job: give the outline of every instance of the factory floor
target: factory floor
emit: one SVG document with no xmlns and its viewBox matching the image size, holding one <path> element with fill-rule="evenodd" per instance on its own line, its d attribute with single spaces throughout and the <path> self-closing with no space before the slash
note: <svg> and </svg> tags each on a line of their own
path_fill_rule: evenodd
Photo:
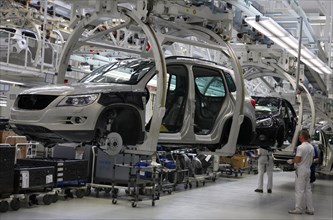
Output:
<svg viewBox="0 0 333 220">
<path fill-rule="evenodd" d="M 113 205 L 110 197 L 101 192 L 98 199 L 92 193 L 89 197 L 69 199 L 61 199 L 57 202 L 50 205 L 42 205 L 30 207 L 24 207 L 17 211 L 9 211 L 5 213 L 0 213 L 0 220 L 11 219 L 108 219 L 314 219 L 318 220 L 323 219 L 333 219 L 333 178 L 325 176 L 317 176 L 317 180 L 313 185 L 313 197 L 315 209 L 315 215 L 294 215 L 288 214 L 288 210 L 294 208 L 295 197 L 294 194 L 294 172 L 290 172 L 274 171 L 274 185 L 272 194 L 268 194 L 265 188 L 264 193 L 254 193 L 257 183 L 257 175 L 251 174 L 246 174 L 237 177 L 233 176 L 219 178 L 214 182 L 208 182 L 203 186 L 195 187 L 185 190 L 183 186 L 179 186 L 179 189 L 170 195 L 164 194 L 153 208 L 150 200 L 139 202 L 136 208 L 132 208 L 129 201 L 119 199 L 117 204 Z"/>
</svg>

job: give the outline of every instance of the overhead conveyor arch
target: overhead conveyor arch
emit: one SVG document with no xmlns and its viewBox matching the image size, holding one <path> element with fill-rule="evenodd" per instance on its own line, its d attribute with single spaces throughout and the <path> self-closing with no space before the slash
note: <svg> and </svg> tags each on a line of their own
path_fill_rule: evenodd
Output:
<svg viewBox="0 0 333 220">
<path fill-rule="evenodd" d="M 221 155 L 226 155 L 230 156 L 230 152 L 236 152 L 236 147 L 240 126 L 244 119 L 243 111 L 244 105 L 244 99 L 245 95 L 244 86 L 243 70 L 235 53 L 229 44 L 223 40 L 221 36 L 211 31 L 201 27 L 195 26 L 191 26 L 193 27 L 189 27 L 190 30 L 197 31 L 207 34 L 218 43 L 221 47 L 221 52 L 225 53 L 222 47 L 227 48 L 228 55 L 231 61 L 232 66 L 235 74 L 235 81 L 237 90 L 236 97 L 236 104 L 231 126 L 228 140 L 227 144 L 220 149 L 214 153 Z"/>
<path fill-rule="evenodd" d="M 138 25 L 146 35 L 151 46 L 152 53 L 156 64 L 157 80 L 157 88 L 159 88 L 156 93 L 156 97 L 153 109 L 153 114 L 151 124 L 151 128 L 147 135 L 147 137 L 142 146 L 138 146 L 138 149 L 145 154 L 152 154 L 156 151 L 156 147 L 160 128 L 161 121 L 164 115 L 165 111 L 166 87 L 166 67 L 163 52 L 160 44 L 153 29 L 151 28 L 150 23 L 144 23 L 142 20 L 140 15 L 133 10 L 129 10 L 120 6 L 118 10 L 122 11 L 123 15 L 128 19 L 126 23 L 117 26 L 108 31 L 116 30 L 125 27 L 134 22 L 138 24 Z M 66 43 L 63 49 L 60 60 L 57 73 L 58 72 L 57 83 L 63 83 L 67 67 L 71 53 L 77 48 L 83 45 L 87 41 L 93 38 L 93 37 L 80 41 L 78 41 L 87 26 L 93 23 L 96 25 L 101 24 L 105 21 L 98 19 L 103 15 L 95 13 L 94 14 L 79 21 L 73 31 Z M 102 14 L 110 19 L 111 19 L 110 14 Z M 94 37 L 102 36 L 104 33 Z"/>
<path fill-rule="evenodd" d="M 158 16 L 145 17 L 143 12 L 138 3 L 137 7 L 140 9 L 130 9 L 118 6 L 116 10 L 111 10 L 117 13 L 115 16 L 128 18 L 126 23 L 113 28 L 116 29 L 126 27 L 135 24 L 136 28 L 140 28 L 147 37 L 153 53 L 150 52 L 145 54 L 138 52 L 139 55 L 146 55 L 154 58 L 156 63 L 156 71 L 158 72 L 157 93 L 156 101 L 153 110 L 153 116 L 150 130 L 145 141 L 142 145 L 136 147 L 134 150 L 146 151 L 152 153 L 153 149 L 155 150 L 159 133 L 162 118 L 164 114 L 165 109 L 166 87 L 166 71 L 165 62 L 161 46 L 166 42 L 180 42 L 201 47 L 205 47 L 219 51 L 225 54 L 231 62 L 235 73 L 235 79 L 237 89 L 235 111 L 232 117 L 231 130 L 229 134 L 228 143 L 218 150 L 217 154 L 231 155 L 235 153 L 237 139 L 240 126 L 243 120 L 244 90 L 244 82 L 242 69 L 236 56 L 229 44 L 224 41 L 226 35 L 218 34 L 204 27 L 181 23 L 181 24 L 174 22 L 174 25 L 193 36 L 197 37 L 201 41 L 193 41 L 185 39 L 183 37 L 168 35 L 158 31 L 158 27 L 162 24 L 154 22 L 153 18 L 157 18 Z M 91 24 L 97 25 L 103 23 L 99 19 L 103 16 L 110 17 L 110 12 L 106 13 L 98 12 L 85 17 L 81 20 L 77 19 L 77 23 L 73 22 L 74 29 L 73 33 L 67 41 L 60 60 L 60 64 L 58 68 L 58 77 L 57 82 L 62 84 L 70 55 L 72 51 L 84 44 L 99 46 L 95 43 L 90 41 L 90 38 L 84 40 L 78 41 L 85 29 Z M 125 50 L 112 45 L 103 45 L 110 49 L 120 49 Z M 151 7 L 149 10 L 153 10 Z"/>
<path fill-rule="evenodd" d="M 244 78 L 248 80 L 252 80 L 253 79 L 262 77 L 267 76 L 275 77 L 285 79 L 291 84 L 295 91 L 300 88 L 296 88 L 296 79 L 286 72 L 281 68 L 275 64 L 271 62 L 270 66 L 267 64 L 262 64 L 258 65 L 251 63 L 246 63 L 242 65 L 244 66 L 242 67 L 250 67 L 250 66 L 263 68 L 263 67 L 267 66 L 267 69 L 271 70 L 273 67 L 275 71 L 267 71 L 263 72 L 261 71 L 257 71 L 249 72 L 245 73 Z M 311 124 L 309 128 L 309 131 L 311 135 L 314 131 L 315 122 L 316 118 L 316 115 L 314 103 L 311 95 L 305 86 L 301 83 L 299 85 L 301 88 L 305 93 L 307 98 L 310 105 L 311 113 Z M 301 94 L 300 95 L 299 104 L 300 102 L 299 111 L 299 119 L 297 123 L 297 126 L 294 133 L 291 145 L 293 147 L 295 147 L 297 143 L 299 130 L 300 131 L 302 129 L 302 125 L 304 105 L 304 101 Z"/>
</svg>

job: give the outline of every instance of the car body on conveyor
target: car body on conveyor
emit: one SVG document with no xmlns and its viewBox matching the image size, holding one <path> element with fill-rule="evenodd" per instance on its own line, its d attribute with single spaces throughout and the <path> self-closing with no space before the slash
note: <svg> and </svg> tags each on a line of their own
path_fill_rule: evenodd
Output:
<svg viewBox="0 0 333 220">
<path fill-rule="evenodd" d="M 257 146 L 282 148 L 285 140 L 291 142 L 293 137 L 297 122 L 297 116 L 293 107 L 290 102 L 285 99 L 276 97 L 268 97 L 252 96 L 256 103 L 256 130 L 257 136 L 255 140 L 252 144 Z"/>
<path fill-rule="evenodd" d="M 83 142 L 102 145 L 111 133 L 118 133 L 121 137 L 124 145 L 135 145 L 143 143 L 150 126 L 150 115 L 146 113 L 152 106 L 148 100 L 153 102 L 156 89 L 156 74 L 154 61 L 150 59 L 129 59 L 106 65 L 85 76 L 79 83 L 64 85 L 53 85 L 29 89 L 20 94 L 11 110 L 10 121 L 13 128 L 18 134 L 27 136 L 31 139 L 45 143 L 74 142 Z M 236 101 L 233 94 L 236 90 L 231 70 L 211 62 L 187 57 L 170 57 L 166 59 L 168 78 L 166 101 L 166 111 L 163 118 L 158 143 L 178 145 L 185 144 L 195 146 L 208 146 L 210 150 L 215 150 L 227 143 Z M 252 141 L 255 135 L 255 113 L 253 104 L 248 96 L 245 101 L 244 120 L 241 126 L 237 144 L 246 145 Z M 148 90 L 155 87 L 155 91 Z"/>
</svg>

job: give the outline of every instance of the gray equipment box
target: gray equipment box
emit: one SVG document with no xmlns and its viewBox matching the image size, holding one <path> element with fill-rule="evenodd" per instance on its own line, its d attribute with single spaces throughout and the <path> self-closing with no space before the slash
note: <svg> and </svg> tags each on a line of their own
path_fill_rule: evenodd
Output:
<svg viewBox="0 0 333 220">
<path fill-rule="evenodd" d="M 101 184 L 106 184 L 111 185 L 113 180 L 113 173 L 115 169 L 115 177 L 114 181 L 118 184 L 128 184 L 130 168 L 126 167 L 117 167 L 114 169 L 115 162 L 117 164 L 129 164 L 134 165 L 138 162 L 140 161 L 140 157 L 138 155 L 120 154 L 111 157 L 104 153 L 102 150 L 98 149 L 97 151 L 96 160 L 95 174 L 94 183 Z M 135 169 L 131 170 L 131 175 L 135 175 Z"/>
<path fill-rule="evenodd" d="M 92 146 L 88 145 L 87 145 L 83 147 L 77 148 L 77 144 L 67 143 L 61 143 L 63 144 L 58 144 L 51 149 L 53 150 L 52 157 L 56 158 L 71 159 L 79 159 L 88 160 L 88 180 L 90 183 L 91 173 L 92 153 Z M 82 158 L 78 157 L 82 156 Z"/>
</svg>

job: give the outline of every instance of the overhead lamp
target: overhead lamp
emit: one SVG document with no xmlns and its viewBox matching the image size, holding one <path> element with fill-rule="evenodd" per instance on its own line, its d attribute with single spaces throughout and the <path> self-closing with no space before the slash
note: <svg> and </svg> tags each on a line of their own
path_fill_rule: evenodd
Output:
<svg viewBox="0 0 333 220">
<path fill-rule="evenodd" d="M 19 85 L 23 86 L 27 84 L 19 82 L 14 81 L 6 80 L 5 80 L 0 79 L 0 83 L 4 83 L 8 84 Z"/>
<path fill-rule="evenodd" d="M 252 17 L 245 18 L 245 21 L 251 26 L 269 38 L 275 43 L 286 50 L 292 55 L 297 57 L 298 51 L 298 41 L 288 32 L 272 19 L 268 17 L 260 16 Z M 303 44 L 301 47 L 301 54 L 300 58 L 302 62 L 315 71 L 322 74 L 326 73 L 327 74 L 332 74 L 332 69 L 318 58 L 318 57 L 307 48 Z"/>
</svg>

